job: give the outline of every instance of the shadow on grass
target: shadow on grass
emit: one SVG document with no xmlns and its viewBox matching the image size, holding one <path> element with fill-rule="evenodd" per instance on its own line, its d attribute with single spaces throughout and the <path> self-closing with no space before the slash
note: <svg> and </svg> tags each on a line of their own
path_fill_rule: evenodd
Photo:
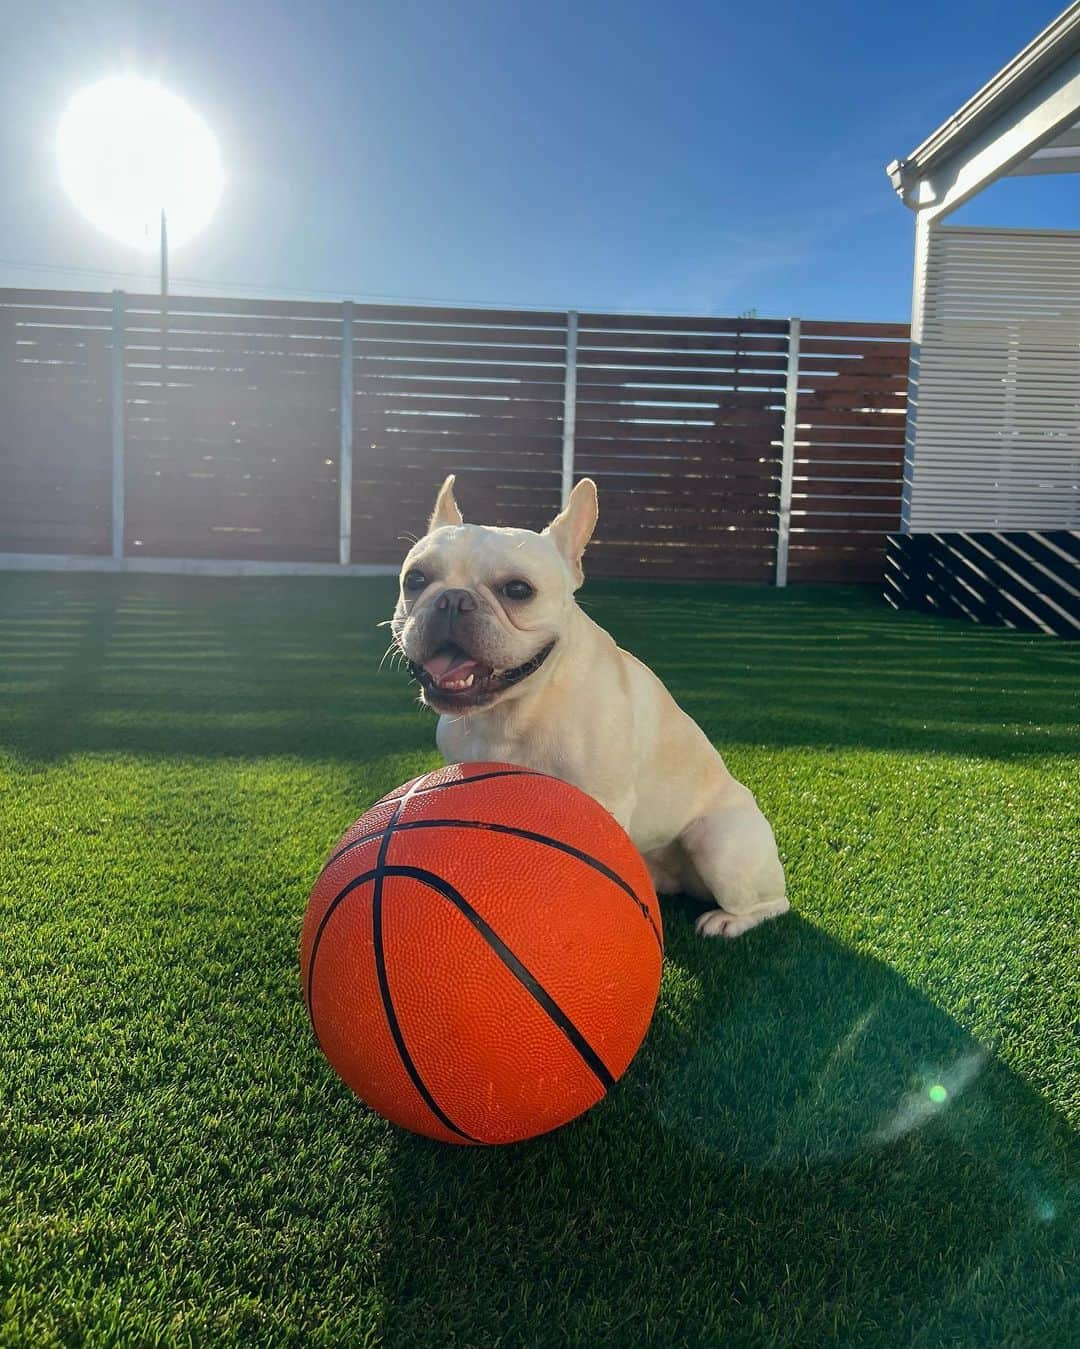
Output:
<svg viewBox="0 0 1080 1349">
<path fill-rule="evenodd" d="M 376 625 L 393 609 L 393 580 L 230 579 L 9 574 L 0 577 L 0 743 L 44 762 L 78 751 L 256 757 L 287 755 L 346 760 L 432 748 L 434 719 L 419 710 L 401 672 L 378 668 L 388 638 Z M 1076 749 L 1074 712 L 1079 650 L 1062 641 L 890 611 L 873 591 L 840 587 L 797 588 L 788 592 L 736 586 L 597 582 L 583 592 L 588 611 L 653 667 L 718 744 L 883 748 L 1010 758 Z"/>
<path fill-rule="evenodd" d="M 793 915 L 730 947 L 696 942 L 682 916 L 668 908 L 672 939 L 663 1000 L 645 1047 L 614 1094 L 587 1118 L 548 1138 L 500 1151 L 457 1150 L 397 1135 L 381 1265 L 388 1343 L 627 1344 L 1065 1344 L 1078 1308 L 1068 1269 L 1076 1255 L 1065 1169 L 1071 1136 L 1035 1093 L 888 967 L 853 953 Z"/>
<path fill-rule="evenodd" d="M 388 1164 L 379 1173 L 378 1282 L 387 1344 L 1063 1344 L 1072 1333 L 1067 1277 L 1074 1264 L 1066 1128 L 1028 1086 L 899 976 L 792 915 L 731 945 L 696 943 L 684 914 L 671 905 L 664 999 L 645 1048 L 619 1088 L 589 1117 L 554 1136 L 515 1149 L 465 1152 L 393 1133 Z M 381 755 L 433 754 L 433 720 L 416 709 L 399 673 L 376 674 L 383 643 L 375 625 L 392 607 L 392 582 L 0 575 L 0 742 L 34 765 L 82 752 L 260 758 L 273 755 L 367 765 Z M 1017 759 L 1071 748 L 1076 650 L 1056 641 L 893 613 L 867 592 L 602 583 L 585 589 L 590 612 L 656 668 L 717 741 L 788 747 L 868 747 Z M 301 1150 L 335 1200 L 352 1184 L 359 1209 L 371 1176 L 371 1136 L 339 1094 L 326 1114 L 304 1093 L 266 1099 L 251 1136 L 264 1171 L 293 1176 Z M 348 1266 L 350 1252 L 310 1198 L 314 1269 L 329 1282 Z M 277 985 L 263 997 L 270 1045 L 279 1032 Z M 303 1293 L 300 1267 L 279 1250 L 281 1281 Z M 245 1220 L 257 1228 L 265 1198 L 256 1184 Z M 327 1072 L 309 1043 L 306 1067 L 322 1083 Z M 325 1175 L 326 1159 L 345 1155 L 354 1163 Z M 265 1160 L 284 1113 L 283 1144 Z M 249 941 L 235 968 L 251 969 Z M 294 932 L 283 960 L 293 972 Z"/>
</svg>

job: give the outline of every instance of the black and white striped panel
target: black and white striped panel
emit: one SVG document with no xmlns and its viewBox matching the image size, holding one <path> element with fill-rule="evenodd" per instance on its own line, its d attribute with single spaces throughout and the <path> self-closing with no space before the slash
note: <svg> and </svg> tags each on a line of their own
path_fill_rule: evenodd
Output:
<svg viewBox="0 0 1080 1349">
<path fill-rule="evenodd" d="M 912 609 L 994 625 L 1075 638 L 1080 637 L 1080 531 L 1028 532 L 951 532 L 890 536 L 887 547 L 885 597 L 894 608 Z"/>
</svg>

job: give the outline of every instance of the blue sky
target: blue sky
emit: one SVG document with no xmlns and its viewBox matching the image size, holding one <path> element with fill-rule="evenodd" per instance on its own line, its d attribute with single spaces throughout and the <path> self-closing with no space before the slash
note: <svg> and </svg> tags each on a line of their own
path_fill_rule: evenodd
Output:
<svg viewBox="0 0 1080 1349">
<path fill-rule="evenodd" d="M 882 172 L 885 162 L 910 150 L 1061 10 L 1065 0 L 917 0 L 907 5 L 827 0 L 750 5 L 723 0 L 487 2 L 483 0 L 306 0 L 60 3 L 4 1 L 9 12 L 0 60 L 0 285 L 152 288 L 146 259 L 94 232 L 62 195 L 54 153 L 56 125 L 72 91 L 111 73 L 130 71 L 157 78 L 195 107 L 217 132 L 229 178 L 214 224 L 172 257 L 174 289 L 337 298 L 374 296 L 542 306 L 899 320 L 909 316 L 912 221 Z M 1078 223 L 1076 177 L 1004 182 L 953 220 L 1066 227 Z"/>
</svg>

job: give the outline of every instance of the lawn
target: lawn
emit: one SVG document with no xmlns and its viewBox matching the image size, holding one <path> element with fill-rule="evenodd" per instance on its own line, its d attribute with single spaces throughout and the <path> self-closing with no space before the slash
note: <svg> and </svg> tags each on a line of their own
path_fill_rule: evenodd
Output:
<svg viewBox="0 0 1080 1349">
<path fill-rule="evenodd" d="M 1078 1342 L 1076 937 L 1078 648 L 1054 640 L 892 612 L 867 590 L 593 582 L 582 592 L 593 615 L 657 669 L 759 798 L 779 837 L 796 912 L 731 943 L 697 941 L 689 902 L 665 905 L 667 956 L 660 1006 L 645 1045 L 621 1084 L 592 1114 L 552 1136 L 505 1150 L 454 1149 L 402 1134 L 357 1104 L 318 1056 L 300 998 L 296 948 L 307 891 L 334 839 L 376 796 L 436 763 L 432 723 L 398 672 L 379 669 L 393 585 L 387 581 L 4 575 L 0 592 L 0 1345 L 155 1345 L 1074 1345 Z"/>
</svg>

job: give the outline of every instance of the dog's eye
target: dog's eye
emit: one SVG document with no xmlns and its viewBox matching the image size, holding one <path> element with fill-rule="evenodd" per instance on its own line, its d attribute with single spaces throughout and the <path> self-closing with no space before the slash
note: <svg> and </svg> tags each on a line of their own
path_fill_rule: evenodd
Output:
<svg viewBox="0 0 1080 1349">
<path fill-rule="evenodd" d="M 527 581 L 516 579 L 507 582 L 503 585 L 502 592 L 507 598 L 516 601 L 524 601 L 532 598 L 535 593 L 534 589 Z"/>
<path fill-rule="evenodd" d="M 428 580 L 425 574 L 421 571 L 417 569 L 413 569 L 406 574 L 403 581 L 403 588 L 408 592 L 417 593 L 425 588 L 428 584 Z"/>
</svg>

